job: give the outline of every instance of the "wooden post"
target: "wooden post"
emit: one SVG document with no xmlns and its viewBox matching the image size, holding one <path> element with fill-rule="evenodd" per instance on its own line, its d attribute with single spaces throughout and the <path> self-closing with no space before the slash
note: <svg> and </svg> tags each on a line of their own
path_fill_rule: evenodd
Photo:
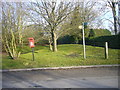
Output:
<svg viewBox="0 0 120 90">
<path fill-rule="evenodd" d="M 108 59 L 108 42 L 105 42 L 105 59 Z"/>
</svg>

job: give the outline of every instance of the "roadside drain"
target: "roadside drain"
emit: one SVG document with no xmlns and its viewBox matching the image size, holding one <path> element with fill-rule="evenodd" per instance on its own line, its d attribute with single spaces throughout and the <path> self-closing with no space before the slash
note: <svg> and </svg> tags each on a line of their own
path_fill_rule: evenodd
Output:
<svg viewBox="0 0 120 90">
<path fill-rule="evenodd" d="M 32 86 L 38 88 L 43 86 L 38 85 L 34 85 L 36 86 Z"/>
<path fill-rule="evenodd" d="M 30 87 L 39 88 L 44 87 L 38 84 L 32 83 L 32 85 L 28 87 Z"/>
<path fill-rule="evenodd" d="M 43 87 L 39 85 L 36 85 L 32 86 L 28 86 L 31 88 L 41 88 Z"/>
</svg>

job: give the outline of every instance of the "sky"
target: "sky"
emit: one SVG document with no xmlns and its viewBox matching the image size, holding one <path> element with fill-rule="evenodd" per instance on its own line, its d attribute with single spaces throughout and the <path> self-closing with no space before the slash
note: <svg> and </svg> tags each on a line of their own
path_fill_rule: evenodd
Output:
<svg viewBox="0 0 120 90">
<path fill-rule="evenodd" d="M 111 20 L 112 22 L 113 20 L 112 13 L 110 8 L 109 7 L 108 11 L 111 11 L 106 14 L 106 15 L 100 17 L 102 18 L 106 18 Z M 7 2 L 5 1 L 10 2 L 21 2 L 19 1 L 23 2 L 26 2 L 33 1 L 33 2 L 37 0 L 2 0 L 4 3 L 4 1 Z M 107 29 L 111 29 L 108 27 L 111 25 L 109 21 L 107 20 L 105 20 L 102 26 L 103 27 Z M 57 0 L 58 1 L 56 2 L 64 1 L 68 1 L 66 2 L 71 1 L 69 2 L 74 1 L 75 2 L 80 1 L 80 2 L 84 0 Z M 90 0 L 93 1 L 103 3 L 103 0 Z M 118 11 L 118 6 L 117 9 Z M 57 1 L 55 0 L 53 0 L 55 1 Z M 38 0 L 38 1 L 39 1 L 40 0 Z M 87 1 L 88 1 L 89 0 L 87 0 Z"/>
</svg>

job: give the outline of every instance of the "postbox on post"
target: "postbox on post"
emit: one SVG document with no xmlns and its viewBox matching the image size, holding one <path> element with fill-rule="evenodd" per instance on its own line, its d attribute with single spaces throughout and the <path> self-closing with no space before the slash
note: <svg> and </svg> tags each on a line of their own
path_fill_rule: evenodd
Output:
<svg viewBox="0 0 120 90">
<path fill-rule="evenodd" d="M 35 47 L 34 42 L 34 38 L 28 38 L 29 40 L 29 44 L 30 48 L 34 48 Z"/>
<path fill-rule="evenodd" d="M 33 60 L 34 62 L 34 46 L 35 48 L 34 42 L 34 38 L 28 38 L 29 42 L 30 49 L 31 47 L 32 49 Z"/>
</svg>

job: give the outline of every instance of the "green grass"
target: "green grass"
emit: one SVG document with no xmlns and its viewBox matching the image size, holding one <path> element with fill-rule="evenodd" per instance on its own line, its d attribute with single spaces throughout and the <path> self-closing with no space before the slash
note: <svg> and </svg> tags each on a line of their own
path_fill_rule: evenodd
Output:
<svg viewBox="0 0 120 90">
<path fill-rule="evenodd" d="M 69 66 L 73 66 L 90 65 L 113 64 L 119 64 L 120 62 L 118 56 L 118 51 L 120 51 L 120 49 L 109 49 L 109 59 L 104 59 L 104 48 L 100 47 L 86 46 L 86 53 L 87 59 L 84 60 L 83 57 L 83 47 L 82 45 L 74 44 L 67 44 L 63 45 L 58 45 L 58 50 L 57 52 L 53 52 L 49 50 L 49 46 L 40 46 L 40 45 L 35 47 L 35 61 L 32 61 L 32 56 L 31 49 L 27 46 L 24 47 L 22 51 L 23 51 L 23 53 L 18 60 L 13 60 L 8 57 L 10 56 L 3 55 L 2 60 L 2 68 L 4 69 L 27 68 L 32 68 L 49 67 L 54 67 Z"/>
</svg>

